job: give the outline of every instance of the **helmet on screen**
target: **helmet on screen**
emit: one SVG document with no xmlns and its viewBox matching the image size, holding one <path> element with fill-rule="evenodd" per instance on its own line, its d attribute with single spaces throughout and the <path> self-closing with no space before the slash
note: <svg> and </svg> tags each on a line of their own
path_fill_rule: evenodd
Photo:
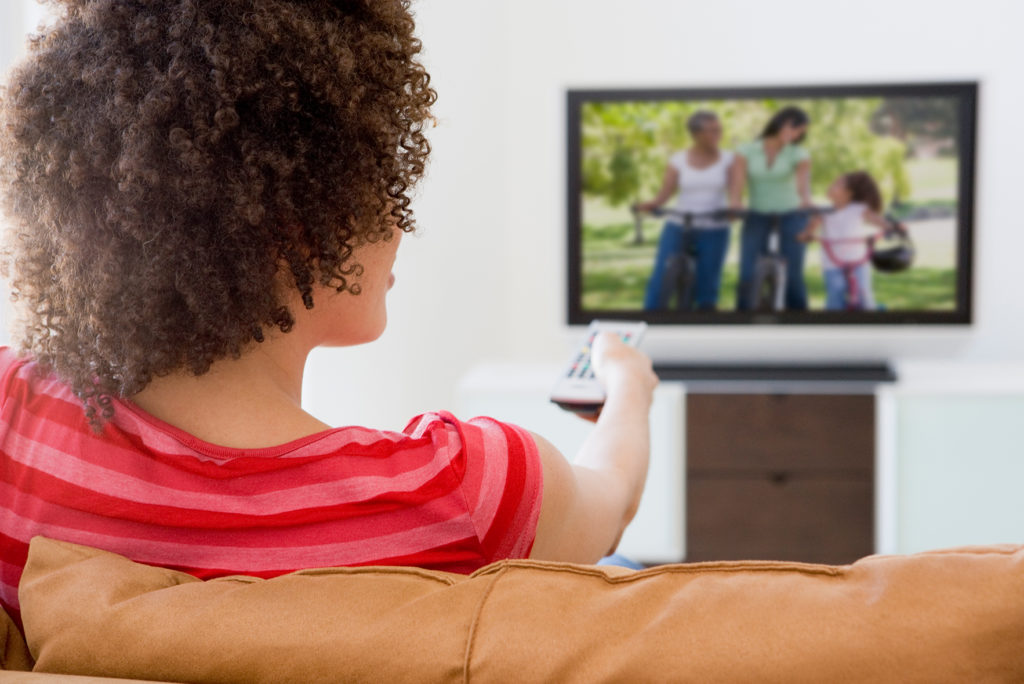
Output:
<svg viewBox="0 0 1024 684">
<path fill-rule="evenodd" d="M 900 272 L 906 270 L 912 265 L 915 254 L 913 243 L 907 234 L 903 233 L 896 238 L 896 244 L 890 246 L 873 249 L 871 258 L 874 268 L 883 272 Z"/>
</svg>

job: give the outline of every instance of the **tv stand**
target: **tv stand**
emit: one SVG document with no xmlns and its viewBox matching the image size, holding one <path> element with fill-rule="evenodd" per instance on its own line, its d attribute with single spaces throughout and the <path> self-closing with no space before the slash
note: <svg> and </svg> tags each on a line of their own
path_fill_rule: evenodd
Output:
<svg viewBox="0 0 1024 684">
<path fill-rule="evenodd" d="M 656 366 L 660 379 L 682 381 L 686 387 L 686 561 L 756 558 L 842 564 L 872 553 L 875 547 L 875 391 L 880 383 L 893 383 L 896 373 L 886 364 L 856 365 L 720 365 Z"/>
<path fill-rule="evenodd" d="M 740 364 L 724 365 L 702 364 L 670 365 L 656 365 L 655 369 L 661 379 L 682 381 L 687 383 L 732 382 L 831 383 L 869 383 L 873 384 L 895 382 L 897 377 L 891 366 L 885 363 L 870 364 L 790 365 Z"/>
</svg>

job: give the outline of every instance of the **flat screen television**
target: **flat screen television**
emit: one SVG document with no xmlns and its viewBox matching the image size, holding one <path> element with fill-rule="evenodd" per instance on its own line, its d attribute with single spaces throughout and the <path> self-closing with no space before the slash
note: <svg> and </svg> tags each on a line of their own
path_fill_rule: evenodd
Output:
<svg viewBox="0 0 1024 684">
<path fill-rule="evenodd" d="M 569 90 L 568 95 L 568 324 L 584 324 L 595 318 L 641 319 L 655 325 L 764 324 L 865 325 L 970 324 L 975 153 L 978 83 L 948 83 L 677 89 Z"/>
</svg>

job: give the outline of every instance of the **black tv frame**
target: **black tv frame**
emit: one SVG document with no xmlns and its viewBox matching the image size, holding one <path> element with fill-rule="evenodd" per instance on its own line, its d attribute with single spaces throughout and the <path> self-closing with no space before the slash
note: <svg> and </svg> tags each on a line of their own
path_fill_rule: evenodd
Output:
<svg viewBox="0 0 1024 684">
<path fill-rule="evenodd" d="M 596 318 L 644 320 L 653 325 L 739 325 L 762 324 L 798 325 L 945 325 L 968 326 L 973 322 L 973 250 L 979 82 L 975 81 L 831 85 L 812 85 L 700 88 L 574 89 L 567 90 L 567 249 L 568 261 L 567 315 L 569 325 L 584 325 Z M 722 310 L 714 312 L 697 312 L 626 310 L 586 310 L 582 308 L 582 180 L 581 107 L 588 101 L 650 101 L 776 98 L 795 99 L 814 97 L 896 97 L 953 96 L 960 101 L 958 174 L 957 303 L 955 311 L 829 312 L 819 310 L 802 312 L 765 312 Z"/>
</svg>

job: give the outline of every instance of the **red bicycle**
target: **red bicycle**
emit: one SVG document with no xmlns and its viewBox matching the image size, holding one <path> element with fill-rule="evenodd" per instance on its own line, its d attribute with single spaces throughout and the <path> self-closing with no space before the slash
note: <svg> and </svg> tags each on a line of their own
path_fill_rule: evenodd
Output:
<svg viewBox="0 0 1024 684">
<path fill-rule="evenodd" d="M 844 301 L 844 309 L 848 311 L 859 311 L 867 309 L 856 270 L 870 261 L 873 267 L 883 272 L 896 272 L 906 270 L 912 263 L 914 256 L 914 247 L 906 227 L 889 216 L 884 217 L 890 226 L 886 229 L 880 229 L 868 235 L 850 238 L 833 238 L 817 237 L 826 255 L 842 271 L 846 285 Z M 841 245 L 866 243 L 866 248 L 861 256 L 855 259 L 845 259 L 841 253 Z M 897 240 L 897 245 L 881 249 L 877 248 L 877 242 L 881 239 L 893 239 Z"/>
</svg>

